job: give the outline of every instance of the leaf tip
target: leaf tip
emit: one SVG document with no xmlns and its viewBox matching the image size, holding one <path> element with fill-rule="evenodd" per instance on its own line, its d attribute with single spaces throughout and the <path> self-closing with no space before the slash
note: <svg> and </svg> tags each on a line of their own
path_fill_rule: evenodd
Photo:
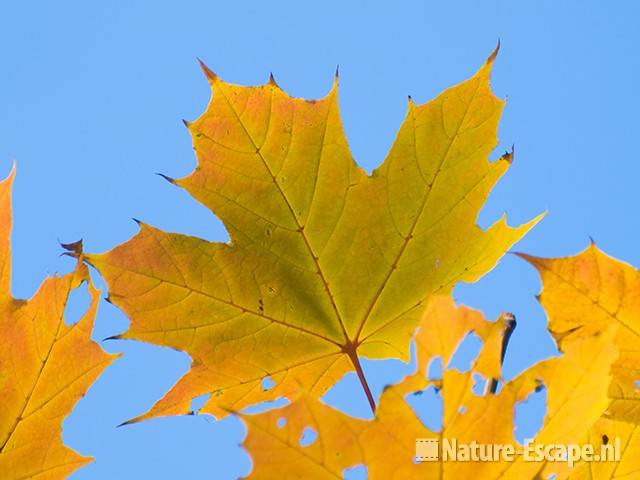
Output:
<svg viewBox="0 0 640 480">
<path fill-rule="evenodd" d="M 539 257 L 522 252 L 514 252 L 514 254 L 522 259 L 539 271 L 542 267 L 544 260 L 544 258 Z"/>
<path fill-rule="evenodd" d="M 122 339 L 122 335 L 120 334 L 116 334 L 118 335 L 113 335 L 102 339 L 102 342 L 113 340 L 120 340 Z M 110 303 L 111 303 L 108 299 L 108 298 L 104 300 L 106 300 Z"/>
<path fill-rule="evenodd" d="M 338 64 L 335 71 L 332 85 L 331 90 L 329 94 L 330 96 L 337 92 L 339 85 L 339 66 Z"/>
<path fill-rule="evenodd" d="M 500 158 L 500 160 L 506 161 L 509 165 L 513 164 L 513 163 L 515 156 L 515 146 L 513 143 L 510 151 L 505 151 L 505 152 Z"/>
<path fill-rule="evenodd" d="M 168 182 L 173 185 L 177 184 L 176 183 L 175 179 L 162 173 L 156 172 L 156 175 L 162 178 Z M 138 223 L 139 225 L 139 222 Z"/>
<path fill-rule="evenodd" d="M 275 88 L 276 88 L 280 89 L 280 87 L 275 79 L 274 75 L 271 71 L 269 74 L 269 77 L 268 84 Z"/>
<path fill-rule="evenodd" d="M 496 47 L 487 59 L 486 64 L 488 65 L 492 65 L 499 52 L 501 46 L 501 42 L 500 39 L 498 39 Z"/>
<path fill-rule="evenodd" d="M 214 83 L 218 80 L 218 76 L 199 58 L 197 58 L 197 59 L 202 70 L 205 75 L 210 83 Z"/>
<path fill-rule="evenodd" d="M 84 240 L 80 239 L 74 242 L 68 243 L 64 243 L 59 241 L 60 246 L 65 250 L 67 254 L 73 254 L 70 256 L 77 256 L 83 254 L 83 241 Z"/>
<path fill-rule="evenodd" d="M 16 172 L 17 167 L 17 163 L 14 159 L 11 170 L 7 176 L 2 182 L 8 182 L 10 186 L 11 185 L 14 179 Z"/>
<path fill-rule="evenodd" d="M 118 428 L 126 426 L 131 425 L 138 422 L 137 418 L 133 418 L 135 419 L 128 420 L 117 425 L 116 428 Z"/>
</svg>

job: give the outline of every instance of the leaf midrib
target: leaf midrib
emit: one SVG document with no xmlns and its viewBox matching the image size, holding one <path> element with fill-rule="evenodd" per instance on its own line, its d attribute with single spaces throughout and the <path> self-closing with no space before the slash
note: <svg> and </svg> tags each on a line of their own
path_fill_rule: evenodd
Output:
<svg viewBox="0 0 640 480">
<path fill-rule="evenodd" d="M 602 305 L 599 298 L 595 299 L 579 288 L 574 283 L 550 268 L 538 263 L 537 265 L 542 269 L 556 277 L 564 283 L 568 285 L 579 294 L 591 302 L 595 306 L 604 312 L 609 317 L 637 337 L 640 338 L 640 333 L 635 330 L 629 325 L 618 317 L 618 314 L 610 311 Z M 596 257 L 597 270 L 600 275 L 600 266 Z M 621 298 L 620 307 L 623 303 L 624 297 Z M 626 285 L 626 277 L 624 283 Z M 585 322 L 583 326 L 587 325 Z"/>
<path fill-rule="evenodd" d="M 15 433 L 20 423 L 24 420 L 23 416 L 40 381 L 46 365 L 57 341 L 62 326 L 64 322 L 62 315 L 58 319 L 58 325 L 52 341 L 45 356 L 41 361 L 41 364 L 31 388 L 26 395 L 22 406 L 20 409 L 19 414 L 10 428 L 9 428 L 7 437 L 0 446 L 0 454 L 3 454 L 5 448 Z M 65 306 L 67 302 L 65 299 Z"/>
<path fill-rule="evenodd" d="M 170 285 L 196 293 L 210 299 L 227 305 L 235 308 L 239 310 L 243 313 L 247 313 L 270 322 L 282 325 L 286 327 L 294 329 L 323 340 L 334 345 L 341 346 L 339 343 L 323 335 L 301 327 L 287 323 L 283 321 L 258 312 L 246 307 L 239 305 L 232 301 L 221 298 L 192 287 L 168 280 L 159 278 L 141 271 L 134 271 L 135 274 L 148 278 Z M 118 298 L 120 295 L 113 293 L 110 295 Z M 185 329 L 191 329 L 196 327 L 185 327 Z M 89 257 L 84 259 L 91 262 Z M 206 325 L 201 326 L 205 327 Z"/>
<path fill-rule="evenodd" d="M 405 252 L 408 245 L 413 238 L 416 228 L 423 214 L 431 193 L 434 189 L 437 180 L 444 164 L 448 158 L 452 146 L 460 134 L 460 130 L 465 121 L 470 109 L 471 105 L 475 99 L 481 84 L 478 78 L 475 90 L 468 103 L 462 118 L 450 140 L 439 164 L 433 179 L 426 193 L 419 209 L 419 213 L 416 217 L 408 233 L 405 237 L 402 245 L 386 276 L 366 312 L 356 335 L 356 341 L 360 336 L 375 307 L 393 274 L 397 270 L 397 266 Z M 415 144 L 415 126 L 412 131 L 414 146 Z M 412 110 L 413 120 L 415 124 L 415 112 Z"/>
<path fill-rule="evenodd" d="M 220 82 L 218 90 L 234 115 L 238 123 L 251 143 L 255 150 L 256 155 L 259 157 L 290 212 L 292 217 L 296 223 L 297 229 L 316 267 L 316 273 L 320 279 L 326 292 L 333 310 L 338 321 L 345 339 L 345 343 L 343 347 L 350 345 L 352 342 L 348 335 L 345 325 L 336 303 L 335 298 L 326 279 L 318 260 L 318 256 L 313 249 L 304 231 L 304 225 L 300 223 L 290 202 L 285 193 L 263 155 L 260 147 L 257 146 L 253 138 L 245 126 L 236 110 L 226 94 Z M 326 131 L 328 118 L 333 104 L 331 104 L 327 110 L 327 119 L 325 119 L 325 135 Z M 272 104 L 273 90 L 272 89 L 270 100 L 270 108 L 269 119 L 272 114 Z M 322 153 L 324 146 L 324 134 L 320 153 L 318 163 L 321 161 Z"/>
</svg>

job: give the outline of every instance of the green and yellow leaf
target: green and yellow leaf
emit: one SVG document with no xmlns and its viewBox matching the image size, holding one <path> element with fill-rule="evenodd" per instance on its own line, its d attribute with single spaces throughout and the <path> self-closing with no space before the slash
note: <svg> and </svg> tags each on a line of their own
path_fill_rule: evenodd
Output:
<svg viewBox="0 0 640 480">
<path fill-rule="evenodd" d="M 484 231 L 474 223 L 491 189 L 511 164 L 512 154 L 488 161 L 497 143 L 496 131 L 504 103 L 490 91 L 489 76 L 495 53 L 472 78 L 450 89 L 424 105 L 409 103 L 407 115 L 383 164 L 369 176 L 352 159 L 339 115 L 337 81 L 326 98 L 311 101 L 290 97 L 272 81 L 259 87 L 243 87 L 227 83 L 204 67 L 213 94 L 205 114 L 188 125 L 199 164 L 190 176 L 171 182 L 183 188 L 222 219 L 231 237 L 231 243 L 215 243 L 179 234 L 167 233 L 142 223 L 138 235 L 107 253 L 86 256 L 108 282 L 110 300 L 131 318 L 131 327 L 121 338 L 136 339 L 189 352 L 192 369 L 144 417 L 189 413 L 191 398 L 208 393 L 213 394 L 201 411 L 218 415 L 279 396 L 294 397 L 301 388 L 318 397 L 348 371 L 356 369 L 373 408 L 373 403 L 358 358 L 407 358 L 410 339 L 424 311 L 426 300 L 436 293 L 448 293 L 458 281 L 473 282 L 492 268 L 502 256 L 538 219 L 516 228 L 507 227 L 504 217 Z M 267 375 L 277 384 L 267 392 L 260 386 Z"/>
</svg>

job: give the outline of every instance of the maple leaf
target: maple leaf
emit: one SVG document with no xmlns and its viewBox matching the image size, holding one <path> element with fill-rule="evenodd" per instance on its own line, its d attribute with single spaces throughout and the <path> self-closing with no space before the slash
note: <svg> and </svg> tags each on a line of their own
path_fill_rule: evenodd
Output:
<svg viewBox="0 0 640 480">
<path fill-rule="evenodd" d="M 619 440 L 619 451 L 620 457 L 618 461 L 596 462 L 583 462 L 579 463 L 569 477 L 572 480 L 632 480 L 638 477 L 640 470 L 640 425 L 628 422 L 612 420 L 603 417 L 591 428 L 583 443 L 587 443 L 594 446 L 596 451 L 601 451 L 602 445 L 612 444 Z"/>
<path fill-rule="evenodd" d="M 479 444 L 508 444 L 516 446 L 513 417 L 515 405 L 543 385 L 547 390 L 547 414 L 534 442 L 546 445 L 577 443 L 599 417 L 608 404 L 607 391 L 610 366 L 618 354 L 611 340 L 612 332 L 581 339 L 570 346 L 562 357 L 540 362 L 507 383 L 495 394 L 488 388 L 482 396 L 473 393 L 474 373 L 492 373 L 504 350 L 495 347 L 494 339 L 510 334 L 509 316 L 494 323 L 485 321 L 480 313 L 464 307 L 455 307 L 451 299 L 435 297 L 429 304 L 420 332 L 430 332 L 418 344 L 418 371 L 398 384 L 385 388 L 374 420 L 368 421 L 350 417 L 307 394 L 288 406 L 255 415 L 241 415 L 248 425 L 248 434 L 244 444 L 253 459 L 251 478 L 302 478 L 317 479 L 342 477 L 344 469 L 360 464 L 365 464 L 369 479 L 412 478 L 443 479 L 477 478 L 483 480 L 548 478 L 555 473 L 562 479 L 567 473 L 565 463 L 524 461 L 521 455 L 513 461 L 446 461 L 414 462 L 417 440 L 455 440 L 460 444 L 475 442 Z M 443 366 L 447 365 L 457 346 L 471 330 L 484 340 L 483 348 L 471 371 L 464 373 L 446 368 L 440 381 L 428 380 L 424 374 L 430 361 L 441 355 Z M 441 431 L 433 431 L 424 426 L 405 400 L 408 395 L 419 393 L 430 385 L 436 386 L 442 396 L 444 408 Z M 313 443 L 304 445 L 300 440 L 309 427 L 318 434 Z M 438 337 L 437 332 L 444 332 L 446 337 Z"/>
<path fill-rule="evenodd" d="M 12 221 L 10 197 L 14 172 L 0 184 L 0 404 L 0 477 L 6 480 L 33 478 L 42 479 L 61 479 L 91 460 L 62 445 L 62 422 L 100 373 L 115 357 L 104 352 L 90 337 L 99 299 L 99 292 L 91 285 L 86 266 L 79 261 L 77 270 L 69 274 L 46 279 L 32 298 L 27 301 L 13 299 L 10 293 L 10 237 Z M 90 305 L 80 321 L 71 326 L 65 325 L 63 313 L 70 291 L 84 281 L 89 282 Z"/>
<path fill-rule="evenodd" d="M 610 403 L 603 415 L 588 433 L 582 443 L 589 443 L 600 449 L 601 444 L 620 439 L 620 460 L 616 462 L 581 462 L 570 475 L 571 479 L 610 480 L 636 478 L 640 469 L 639 457 L 640 447 L 640 384 L 640 272 L 632 266 L 608 256 L 592 242 L 587 249 L 575 256 L 560 258 L 542 258 L 524 254 L 518 254 L 533 265 L 539 272 L 543 283 L 543 291 L 538 297 L 548 316 L 548 328 L 563 351 L 581 339 L 595 336 L 610 328 L 616 329 L 614 341 L 620 353 L 611 370 L 612 376 L 608 391 Z"/>
<path fill-rule="evenodd" d="M 208 393 L 213 394 L 201 411 L 221 416 L 234 409 L 281 396 L 293 397 L 301 387 L 318 396 L 354 367 L 373 410 L 375 406 L 358 358 L 407 358 L 411 336 L 422 314 L 426 299 L 436 292 L 447 293 L 457 281 L 473 282 L 493 267 L 507 249 L 524 235 L 538 219 L 516 228 L 509 228 L 504 217 L 484 232 L 474 222 L 492 187 L 511 164 L 512 152 L 491 163 L 488 158 L 497 143 L 496 130 L 504 103 L 492 94 L 488 81 L 495 52 L 474 76 L 419 107 L 410 100 L 407 115 L 384 163 L 369 176 L 351 158 L 338 109 L 337 80 L 326 98 L 311 101 L 289 97 L 273 80 L 259 87 L 240 87 L 223 81 L 203 65 L 213 96 L 203 116 L 188 125 L 199 164 L 191 175 L 171 182 L 185 189 L 222 219 L 231 236 L 231 243 L 214 243 L 184 235 L 167 233 L 142 223 L 136 237 L 104 254 L 85 256 L 109 284 L 109 300 L 123 310 L 131 320 L 131 328 L 118 338 L 141 340 L 189 352 L 193 368 L 144 417 L 189 413 L 191 398 Z M 267 392 L 261 383 L 268 376 L 276 385 Z"/>
<path fill-rule="evenodd" d="M 640 332 L 640 272 L 635 268 L 605 254 L 592 242 L 588 248 L 576 256 L 570 257 L 546 259 L 523 254 L 519 254 L 537 269 L 542 279 L 543 291 L 538 297 L 548 316 L 548 328 L 562 351 L 576 339 L 595 335 L 613 326 L 617 329 L 615 342 L 620 352 L 619 358 L 612 367 L 613 379 L 610 385 L 609 394 L 612 401 L 605 415 L 612 418 L 640 423 Z"/>
</svg>

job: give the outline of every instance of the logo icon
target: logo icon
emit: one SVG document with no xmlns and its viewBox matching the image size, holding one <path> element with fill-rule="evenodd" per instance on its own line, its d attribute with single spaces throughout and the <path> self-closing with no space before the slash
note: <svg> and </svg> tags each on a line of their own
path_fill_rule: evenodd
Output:
<svg viewBox="0 0 640 480">
<path fill-rule="evenodd" d="M 416 441 L 416 462 L 427 462 L 438 461 L 439 457 L 439 443 L 438 439 L 426 438 L 417 438 Z"/>
</svg>

